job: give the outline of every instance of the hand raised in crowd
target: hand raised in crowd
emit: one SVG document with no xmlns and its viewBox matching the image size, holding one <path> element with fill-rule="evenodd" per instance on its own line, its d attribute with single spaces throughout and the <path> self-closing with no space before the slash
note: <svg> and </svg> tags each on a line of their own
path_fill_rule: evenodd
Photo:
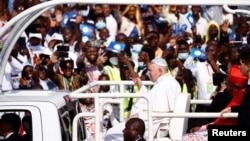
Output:
<svg viewBox="0 0 250 141">
<path fill-rule="evenodd" d="M 26 77 L 22 78 L 20 80 L 20 85 L 24 87 L 28 86 L 28 79 L 27 81 Z"/>
<path fill-rule="evenodd" d="M 97 58 L 97 65 L 100 65 L 104 63 L 108 60 L 108 56 L 107 58 L 106 53 L 103 53 L 102 55 Z"/>
<path fill-rule="evenodd" d="M 215 60 L 214 59 L 212 54 L 206 54 L 208 63 L 210 64 L 213 63 L 217 63 L 213 61 Z"/>
<path fill-rule="evenodd" d="M 224 20 L 222 24 L 221 25 L 221 30 L 223 33 L 227 33 L 229 26 L 229 21 L 228 20 Z"/>
<path fill-rule="evenodd" d="M 40 56 L 35 58 L 36 60 L 35 61 L 37 66 L 41 65 L 43 61 L 45 58 L 40 58 Z"/>
<path fill-rule="evenodd" d="M 76 18 L 76 24 L 80 24 L 81 23 L 83 19 L 81 15 L 77 15 Z"/>
<path fill-rule="evenodd" d="M 50 61 L 51 60 L 52 63 L 55 64 L 59 61 L 59 53 L 60 52 L 56 51 L 52 54 Z"/>
<path fill-rule="evenodd" d="M 61 23 L 63 19 L 63 17 L 61 12 L 56 12 L 55 15 L 56 13 L 55 18 L 57 23 Z"/>
<path fill-rule="evenodd" d="M 140 89 L 142 86 L 142 82 L 141 78 L 137 76 L 136 78 L 135 74 L 132 74 L 131 75 L 132 78 L 131 78 L 135 85 L 136 86 Z M 135 77 L 132 76 L 134 75 Z"/>
</svg>

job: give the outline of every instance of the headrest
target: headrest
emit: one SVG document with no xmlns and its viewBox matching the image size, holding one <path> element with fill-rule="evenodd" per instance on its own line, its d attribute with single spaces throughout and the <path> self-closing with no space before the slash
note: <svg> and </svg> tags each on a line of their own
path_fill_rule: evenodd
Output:
<svg viewBox="0 0 250 141">
<path fill-rule="evenodd" d="M 162 58 L 160 57 L 156 57 L 158 58 L 155 58 L 150 62 L 156 64 L 163 67 L 167 67 L 168 66 L 166 61 Z"/>
<path fill-rule="evenodd" d="M 2 116 L 0 121 L 3 123 L 11 124 L 15 130 L 15 131 L 19 131 L 17 130 L 19 129 L 21 124 L 21 120 L 19 116 L 17 114 L 13 113 L 7 113 L 3 115 Z"/>
<path fill-rule="evenodd" d="M 29 39 L 33 37 L 34 38 L 42 39 L 42 34 L 40 33 L 29 33 Z"/>
<path fill-rule="evenodd" d="M 238 86 L 245 86 L 247 82 L 248 78 L 247 80 L 247 77 L 243 76 L 238 65 L 233 65 L 230 70 L 229 74 L 228 75 L 228 80 Z"/>
</svg>

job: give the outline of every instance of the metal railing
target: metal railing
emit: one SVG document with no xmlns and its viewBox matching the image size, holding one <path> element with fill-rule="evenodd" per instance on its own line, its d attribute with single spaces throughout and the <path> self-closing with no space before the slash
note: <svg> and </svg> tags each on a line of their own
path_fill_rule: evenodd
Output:
<svg viewBox="0 0 250 141">
<path fill-rule="evenodd" d="M 95 131 L 96 131 L 95 136 L 96 139 L 102 139 L 101 127 L 100 126 L 103 120 L 103 113 L 101 109 L 102 109 L 103 104 L 108 103 L 118 103 L 120 107 L 120 118 L 122 122 L 123 120 L 124 116 L 124 105 L 123 98 L 128 98 L 132 97 L 137 98 L 144 98 L 147 100 L 148 104 L 148 116 L 147 114 L 148 122 L 148 133 L 149 141 L 153 141 L 152 129 L 153 125 L 152 126 L 153 120 L 152 122 L 153 117 L 164 117 L 169 118 L 167 117 L 176 118 L 212 118 L 221 117 L 220 113 L 207 113 L 201 112 L 179 113 L 159 113 L 153 112 L 151 108 L 152 108 L 150 100 L 144 95 L 142 94 L 128 93 L 124 93 L 124 89 L 126 85 L 131 85 L 134 83 L 131 81 L 98 81 L 91 83 L 80 88 L 71 93 L 70 96 L 72 98 L 94 98 L 95 100 L 95 112 L 93 113 L 84 113 L 76 114 L 78 115 L 74 118 L 73 125 L 73 141 L 77 141 L 77 122 L 81 116 L 90 116 L 95 118 L 95 124 L 96 122 Z M 120 86 L 120 93 L 114 93 L 116 94 L 108 93 L 97 93 L 81 94 L 85 91 L 91 88 L 100 85 L 116 85 Z M 191 99 L 190 104 L 210 104 L 212 100 L 192 100 Z M 222 116 L 225 117 L 237 118 L 237 113 L 227 113 Z M 105 98 L 109 98 L 109 100 L 104 103 L 100 104 L 100 98 L 105 99 Z M 143 81 L 142 83 L 145 85 L 152 85 L 153 83 L 149 81 Z M 110 100 L 110 98 L 114 98 L 114 100 Z"/>
<path fill-rule="evenodd" d="M 93 113 L 80 113 L 75 116 L 73 122 L 73 132 L 72 138 L 73 136 L 73 141 L 77 141 L 77 132 L 78 134 L 77 127 L 78 121 L 80 117 L 87 116 L 94 117 L 95 119 L 95 139 L 98 140 L 96 139 L 102 140 L 102 132 L 100 124 L 101 126 L 102 124 L 103 114 L 102 110 L 99 110 L 103 107 L 99 107 L 103 104 L 100 104 L 100 99 L 102 99 L 102 102 L 104 98 L 126 98 L 130 97 L 139 98 L 145 98 L 148 103 L 147 108 L 148 108 L 148 112 L 151 113 L 152 113 L 151 105 L 151 101 L 144 95 L 143 94 L 125 93 L 114 94 L 100 93 L 93 93 L 87 94 L 77 93 L 79 94 L 74 93 L 69 95 L 72 98 L 94 98 L 94 102 L 95 110 Z M 152 116 L 149 115 L 151 114 L 148 114 L 147 119 L 148 117 L 149 136 L 150 139 L 153 139 L 152 130 Z M 107 101 L 107 103 L 111 103 L 114 102 L 116 103 L 118 101 Z"/>
<path fill-rule="evenodd" d="M 75 3 L 96 4 L 100 4 L 104 3 L 103 0 L 64 0 L 52 0 L 35 6 L 28 9 L 19 14 L 12 19 L 1 29 L 0 34 L 0 41 L 9 29 L 9 35 L 6 40 L 0 53 L 0 64 L 1 68 L 5 68 L 9 55 L 12 49 L 18 38 L 24 31 L 32 21 L 48 9 L 54 6 L 61 4 Z M 195 0 L 187 0 L 189 1 L 181 0 L 156 0 L 152 1 L 148 0 L 124 0 L 120 1 L 114 0 L 105 1 L 105 5 L 106 4 L 138 4 L 161 5 L 222 5 L 225 10 L 231 13 L 237 14 L 238 13 L 243 13 L 250 14 L 250 12 L 246 10 L 241 10 L 239 9 L 233 10 L 228 7 L 228 5 L 236 5 L 234 6 L 243 5 L 250 5 L 250 0 L 208 0 L 210 1 L 202 0 L 199 1 Z M 167 113 L 159 115 L 155 113 L 149 113 L 149 120 L 153 116 L 182 117 L 200 117 L 203 113 L 185 113 L 181 114 L 173 113 Z M 97 82 L 98 83 L 90 84 L 89 86 L 83 87 L 76 91 L 71 94 L 71 98 L 82 98 L 86 96 L 81 94 L 81 90 L 87 89 L 91 85 L 98 85 L 101 83 Z M 113 94 L 109 95 L 105 94 L 97 94 L 95 97 L 93 94 L 96 103 L 100 97 L 105 96 L 109 97 L 114 96 Z M 213 117 L 217 117 L 220 115 L 217 113 L 206 113 L 206 117 L 212 116 Z M 2 80 L 4 73 L 5 69 L 0 69 L 0 79 Z M 91 115 L 91 113 L 80 114 L 76 116 L 74 121 L 78 119 L 81 115 Z M 192 100 L 190 101 L 197 104 L 205 102 L 199 101 Z M 126 94 L 128 93 L 119 95 L 121 97 L 126 97 L 130 95 L 131 94 Z M 0 81 L 0 92 L 2 89 L 2 81 Z M 138 95 L 131 95 L 134 97 L 141 97 Z M 122 107 L 120 112 L 124 112 Z M 230 115 L 225 114 L 225 118 Z M 238 115 L 232 115 L 233 118 Z M 76 141 L 76 138 L 73 138 L 73 141 Z M 73 132 L 74 136 L 77 132 Z M 111 83 L 119 83 L 117 82 L 110 82 Z M 120 105 L 123 105 L 122 100 Z M 96 109 L 97 112 L 100 109 Z M 93 114 L 94 117 L 97 114 Z M 150 139 L 152 137 L 149 135 Z M 149 111 L 151 110 L 149 107 Z M 120 113 L 121 115 L 124 113 Z M 91 96 L 93 95 L 88 95 Z M 208 102 L 210 101 L 205 101 Z M 150 101 L 149 104 L 150 106 Z"/>
</svg>

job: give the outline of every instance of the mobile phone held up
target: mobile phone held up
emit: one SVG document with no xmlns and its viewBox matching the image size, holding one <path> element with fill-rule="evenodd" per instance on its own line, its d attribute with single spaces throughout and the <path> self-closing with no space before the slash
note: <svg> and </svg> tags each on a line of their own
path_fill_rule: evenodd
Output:
<svg viewBox="0 0 250 141">
<path fill-rule="evenodd" d="M 69 50 L 69 46 L 65 46 L 59 45 L 61 46 L 57 46 L 57 50 L 59 53 L 59 58 L 65 58 L 69 57 L 69 52 L 68 54 Z"/>
</svg>

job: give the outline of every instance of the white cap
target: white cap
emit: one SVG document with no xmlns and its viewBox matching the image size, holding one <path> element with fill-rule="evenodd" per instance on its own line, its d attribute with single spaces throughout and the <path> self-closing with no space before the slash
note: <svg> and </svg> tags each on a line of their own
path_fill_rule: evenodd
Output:
<svg viewBox="0 0 250 141">
<path fill-rule="evenodd" d="M 49 39 L 48 43 L 53 40 L 63 41 L 64 40 L 62 34 L 57 33 L 53 33 L 53 34 Z"/>
<path fill-rule="evenodd" d="M 33 37 L 35 38 L 42 39 L 42 34 L 40 33 L 29 33 L 29 39 Z"/>
<path fill-rule="evenodd" d="M 156 57 L 158 58 L 155 58 L 150 62 L 156 64 L 163 67 L 167 67 L 168 66 L 166 60 L 160 57 Z"/>
<path fill-rule="evenodd" d="M 44 48 L 46 49 L 43 49 L 42 54 L 48 55 L 51 56 L 52 55 L 52 51 L 48 48 Z"/>
</svg>

